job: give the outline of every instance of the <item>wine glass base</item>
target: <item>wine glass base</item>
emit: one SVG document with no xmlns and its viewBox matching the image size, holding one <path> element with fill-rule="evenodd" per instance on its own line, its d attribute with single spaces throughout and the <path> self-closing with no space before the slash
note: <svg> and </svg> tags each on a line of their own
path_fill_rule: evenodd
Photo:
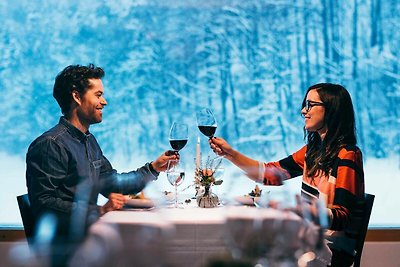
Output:
<svg viewBox="0 0 400 267">
<path fill-rule="evenodd" d="M 169 209 L 171 208 L 184 209 L 184 206 L 182 204 L 174 205 L 176 204 L 172 204 L 165 207 Z"/>
</svg>

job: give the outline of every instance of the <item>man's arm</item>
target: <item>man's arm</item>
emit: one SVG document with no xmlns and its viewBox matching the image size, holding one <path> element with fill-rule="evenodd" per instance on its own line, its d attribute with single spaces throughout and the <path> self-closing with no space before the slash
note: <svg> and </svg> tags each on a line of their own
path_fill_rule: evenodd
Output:
<svg viewBox="0 0 400 267">
<path fill-rule="evenodd" d="M 131 194 L 135 194 L 143 190 L 147 183 L 155 180 L 158 178 L 159 172 L 166 170 L 169 160 L 174 160 L 179 159 L 179 155 L 174 154 L 167 151 L 162 154 L 155 160 L 151 162 L 144 165 L 136 170 L 126 173 L 117 173 L 117 171 L 113 169 L 110 163 L 107 158 L 103 156 L 103 162 L 100 175 L 101 187 L 100 191 L 103 196 L 107 197 L 111 193 Z"/>
<path fill-rule="evenodd" d="M 68 171 L 68 157 L 65 149 L 58 144 L 53 139 L 48 138 L 35 143 L 29 148 L 26 159 L 27 168 L 26 173 L 28 192 L 30 198 L 32 209 L 35 214 L 39 214 L 45 210 L 53 210 L 57 212 L 66 213 L 71 212 L 73 199 L 69 200 L 64 200 L 59 197 L 56 191 L 58 186 L 61 184 L 67 175 Z"/>
</svg>

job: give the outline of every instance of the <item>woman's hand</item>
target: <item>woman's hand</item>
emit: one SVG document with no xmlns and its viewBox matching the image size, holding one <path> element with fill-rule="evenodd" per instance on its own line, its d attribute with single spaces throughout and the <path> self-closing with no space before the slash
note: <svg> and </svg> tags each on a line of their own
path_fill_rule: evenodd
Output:
<svg viewBox="0 0 400 267">
<path fill-rule="evenodd" d="M 222 138 L 216 137 L 214 137 L 209 139 L 210 148 L 219 156 L 223 156 L 227 158 L 228 159 L 232 159 L 233 155 L 235 151 L 233 149 L 227 142 L 227 141 Z"/>
<path fill-rule="evenodd" d="M 101 208 L 101 215 L 102 215 L 110 211 L 122 209 L 126 202 L 127 201 L 124 195 L 117 193 L 110 193 L 108 197 L 108 199 L 107 203 L 103 206 Z"/>
<path fill-rule="evenodd" d="M 222 156 L 227 159 L 240 168 L 244 171 L 248 177 L 257 182 L 262 183 L 262 173 L 260 176 L 260 164 L 258 161 L 248 157 L 245 155 L 234 149 L 222 138 L 217 137 L 209 138 L 209 143 L 210 147 L 218 156 Z"/>
</svg>

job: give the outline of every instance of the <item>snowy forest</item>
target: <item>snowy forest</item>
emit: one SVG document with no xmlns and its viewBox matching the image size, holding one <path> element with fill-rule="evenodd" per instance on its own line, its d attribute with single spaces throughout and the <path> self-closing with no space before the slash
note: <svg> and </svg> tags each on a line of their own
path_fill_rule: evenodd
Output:
<svg viewBox="0 0 400 267">
<path fill-rule="evenodd" d="M 200 135 L 205 146 L 207 142 L 197 129 L 195 111 L 202 107 L 211 107 L 218 121 L 217 135 L 223 137 L 239 150 L 251 156 L 268 161 L 280 159 L 304 145 L 303 121 L 300 115 L 301 103 L 308 87 L 319 82 L 340 83 L 350 91 L 356 112 L 358 141 L 365 158 L 395 158 L 400 169 L 400 76 L 399 69 L 400 31 L 400 2 L 395 0 L 355 0 L 347 1 L 325 0 L 276 1 L 264 0 L 191 0 L 85 1 L 15 0 L 0 2 L 0 132 L 0 151 L 24 158 L 28 146 L 37 136 L 57 123 L 61 113 L 52 95 L 54 77 L 67 65 L 93 63 L 104 68 L 106 75 L 103 81 L 108 105 L 105 109 L 102 123 L 91 128 L 107 156 L 120 155 L 128 160 L 138 157 L 153 158 L 169 147 L 168 133 L 173 120 L 179 120 L 190 124 L 190 141 L 181 153 L 189 158 L 194 155 L 196 138 Z"/>
</svg>

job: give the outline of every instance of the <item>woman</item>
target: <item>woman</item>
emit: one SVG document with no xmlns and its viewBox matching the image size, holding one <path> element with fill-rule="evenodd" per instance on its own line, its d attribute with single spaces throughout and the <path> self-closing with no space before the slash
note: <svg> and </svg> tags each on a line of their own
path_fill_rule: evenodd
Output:
<svg viewBox="0 0 400 267">
<path fill-rule="evenodd" d="M 304 132 L 305 130 L 306 145 L 288 157 L 277 162 L 261 163 L 246 156 L 235 150 L 222 138 L 214 138 L 209 141 L 211 147 L 215 153 L 226 158 L 245 171 L 249 178 L 266 185 L 280 185 L 282 174 L 287 179 L 302 175 L 302 197 L 308 200 L 319 198 L 324 200 L 327 205 L 327 214 L 329 215 L 330 225 L 326 235 L 332 254 L 331 266 L 350 266 L 354 259 L 354 252 L 355 240 L 345 235 L 345 231 L 350 222 L 352 211 L 358 198 L 364 197 L 364 180 L 362 158 L 362 153 L 356 145 L 355 118 L 351 98 L 347 90 L 342 85 L 324 83 L 311 86 L 308 90 L 302 104 L 301 112 L 305 120 Z"/>
</svg>

